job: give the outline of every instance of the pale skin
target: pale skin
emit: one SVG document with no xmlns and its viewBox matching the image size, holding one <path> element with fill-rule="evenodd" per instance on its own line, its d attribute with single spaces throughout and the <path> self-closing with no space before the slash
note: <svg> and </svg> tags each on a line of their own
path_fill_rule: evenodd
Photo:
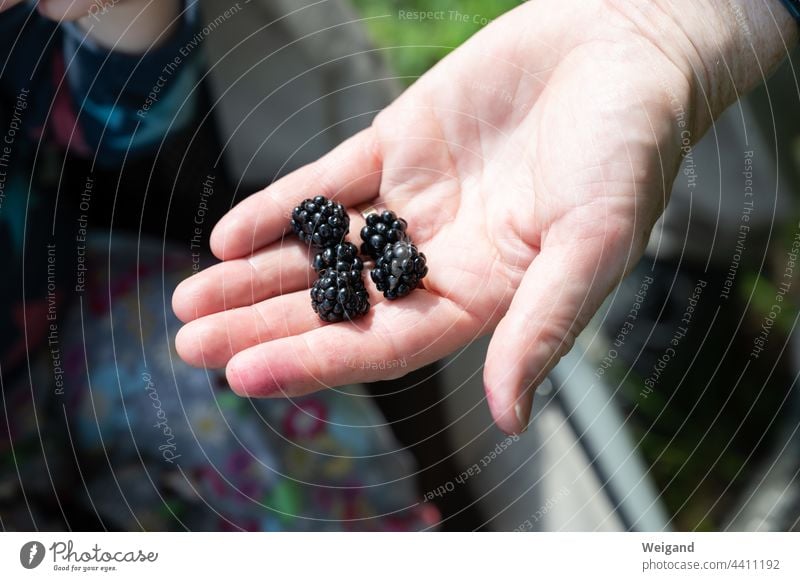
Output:
<svg viewBox="0 0 800 581">
<path fill-rule="evenodd" d="M 183 282 L 174 294 L 173 307 L 186 324 L 177 337 L 177 352 L 192 365 L 225 368 L 232 390 L 245 396 L 294 396 L 332 386 L 391 378 L 444 357 L 482 335 L 493 333 L 483 372 L 488 404 L 499 427 L 510 434 L 526 429 L 533 390 L 568 349 L 603 300 L 641 255 L 651 228 L 663 209 L 680 161 L 682 137 L 697 141 L 715 117 L 773 68 L 797 41 L 797 27 L 777 1 L 742 2 L 681 0 L 651 2 L 587 0 L 564 2 L 532 0 L 485 28 L 416 83 L 363 131 L 314 164 L 304 167 L 238 204 L 216 227 L 210 240 L 213 253 L 223 261 Z M 313 281 L 308 250 L 285 233 L 291 208 L 303 198 L 323 194 L 353 208 L 363 204 L 392 209 L 408 220 L 413 238 L 427 256 L 430 272 L 423 288 L 396 302 L 385 301 L 372 288 L 370 315 L 353 323 L 323 324 L 311 310 L 308 288 Z M 407 368 L 378 369 L 350 364 L 355 358 L 370 362 L 407 360 Z M 353 211 L 350 239 L 355 242 L 363 219 Z"/>
<path fill-rule="evenodd" d="M 180 0 L 38 0 L 37 9 L 43 16 L 57 22 L 76 21 L 96 41 L 103 46 L 124 52 L 138 53 L 158 44 L 162 39 L 166 39 L 179 14 Z M 0 0 L 0 13 L 24 1 L 25 0 Z"/>
</svg>

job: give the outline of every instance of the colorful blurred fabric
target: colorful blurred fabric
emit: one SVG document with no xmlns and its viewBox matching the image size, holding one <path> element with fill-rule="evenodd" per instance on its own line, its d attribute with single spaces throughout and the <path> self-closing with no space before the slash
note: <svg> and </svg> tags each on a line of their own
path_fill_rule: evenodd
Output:
<svg viewBox="0 0 800 581">
<path fill-rule="evenodd" d="M 61 505 L 82 509 L 111 530 L 260 530 L 265 531 L 376 530 L 391 531 L 422 530 L 435 527 L 439 515 L 431 503 L 418 504 L 412 457 L 398 445 L 373 401 L 360 388 L 332 389 L 298 399 L 245 400 L 233 394 L 226 385 L 223 372 L 190 368 L 179 360 L 172 342 L 180 324 L 170 310 L 171 289 L 191 271 L 191 257 L 185 251 L 163 250 L 160 243 L 106 236 L 90 240 L 88 252 L 86 289 L 67 314 L 56 338 L 32 366 L 33 376 L 21 378 L 15 386 L 4 385 L 4 406 L 10 420 L 10 441 L 0 437 L 0 500 L 23 496 L 19 481 L 29 486 L 24 492 L 32 498 L 55 495 Z M 0 510 L 5 528 L 58 528 L 56 523 L 20 502 Z M 53 382 L 56 359 L 63 373 L 63 392 Z"/>
</svg>

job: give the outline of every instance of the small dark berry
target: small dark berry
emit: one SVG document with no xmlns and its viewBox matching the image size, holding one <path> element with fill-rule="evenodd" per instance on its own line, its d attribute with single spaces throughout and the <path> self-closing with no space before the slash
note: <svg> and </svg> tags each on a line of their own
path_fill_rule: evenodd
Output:
<svg viewBox="0 0 800 581">
<path fill-rule="evenodd" d="M 360 276 L 354 281 L 348 273 L 343 273 L 330 269 L 321 271 L 319 279 L 314 283 L 310 293 L 312 308 L 324 322 L 338 322 L 344 320 L 353 320 L 366 314 L 370 307 L 368 294 Z"/>
<path fill-rule="evenodd" d="M 410 241 L 406 233 L 407 225 L 405 220 L 397 217 L 395 213 L 387 210 L 379 214 L 377 213 L 369 214 L 366 218 L 366 225 L 362 229 L 360 235 L 363 242 L 361 246 L 362 253 L 376 259 L 382 254 L 386 246 L 398 242 L 405 242 Z"/>
<path fill-rule="evenodd" d="M 292 211 L 291 225 L 293 230 L 303 242 L 322 249 L 341 243 L 349 230 L 349 217 L 344 206 L 336 202 L 329 200 L 323 196 L 318 196 L 305 200 Z"/>
<path fill-rule="evenodd" d="M 418 286 L 420 282 L 427 274 L 428 270 L 425 255 L 419 252 L 411 242 L 400 241 L 386 247 L 382 255 L 377 259 L 375 268 L 371 272 L 371 277 L 376 286 L 384 295 L 389 300 L 400 298 L 407 295 Z"/>
<path fill-rule="evenodd" d="M 345 242 L 325 249 L 321 252 L 315 255 L 313 262 L 314 269 L 318 272 L 335 266 L 340 262 L 348 264 L 359 264 L 361 260 L 358 255 L 358 250 L 356 246 L 348 242 Z"/>
<path fill-rule="evenodd" d="M 358 255 L 358 250 L 356 246 L 350 243 L 346 242 L 332 247 L 330 247 L 317 254 L 314 259 L 312 265 L 315 271 L 319 273 L 325 270 L 332 270 L 338 273 L 347 274 L 353 282 L 361 280 L 363 268 L 363 261 Z"/>
</svg>

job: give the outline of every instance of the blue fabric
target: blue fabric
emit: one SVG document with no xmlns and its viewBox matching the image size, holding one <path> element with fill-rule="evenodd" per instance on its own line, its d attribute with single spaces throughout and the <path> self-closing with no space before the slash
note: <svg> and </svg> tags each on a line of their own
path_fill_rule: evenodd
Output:
<svg viewBox="0 0 800 581">
<path fill-rule="evenodd" d="M 64 55 L 68 68 L 68 81 L 75 104 L 80 111 L 80 122 L 90 149 L 95 152 L 97 161 L 103 165 L 112 166 L 122 163 L 126 156 L 150 153 L 156 149 L 169 130 L 186 126 L 195 113 L 195 87 L 200 76 L 196 51 L 189 48 L 197 43 L 190 43 L 196 31 L 196 0 L 185 3 L 183 15 L 174 34 L 142 55 L 133 55 L 104 49 L 92 41 L 77 25 L 69 23 L 64 26 Z"/>
<path fill-rule="evenodd" d="M 140 55 L 110 50 L 97 44 L 75 23 L 58 25 L 40 16 L 31 3 L 22 4 L 0 14 L 0 54 L 5 55 L 0 67 L 0 96 L 11 102 L 25 89 L 35 96 L 30 113 L 26 117 L 26 127 L 41 128 L 56 112 L 53 108 L 57 85 L 65 75 L 73 108 L 85 146 L 102 166 L 111 167 L 118 165 L 127 157 L 147 154 L 155 150 L 170 129 L 175 130 L 185 126 L 192 117 L 196 101 L 194 88 L 199 78 L 199 55 L 192 49 L 197 28 L 197 0 L 186 0 L 178 26 L 166 39 Z M 149 111 L 141 111 L 148 103 L 148 94 L 158 89 L 158 96 Z"/>
</svg>

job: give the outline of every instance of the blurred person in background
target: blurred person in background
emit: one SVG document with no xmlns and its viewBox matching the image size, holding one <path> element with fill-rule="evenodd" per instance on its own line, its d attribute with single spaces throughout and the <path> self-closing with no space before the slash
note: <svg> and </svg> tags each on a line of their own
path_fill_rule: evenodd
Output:
<svg viewBox="0 0 800 581">
<path fill-rule="evenodd" d="M 307 46 L 298 43 L 247 79 L 244 92 L 229 75 L 239 66 L 249 67 L 300 37 L 295 18 L 269 27 L 290 11 L 267 2 L 246 3 L 145 0 L 8 2 L 0 2 L 0 86 L 5 140 L 0 235 L 7 250 L 3 263 L 7 281 L 0 288 L 0 370 L 4 410 L 0 441 L 0 521 L 5 530 L 413 530 L 435 526 L 440 516 L 434 505 L 419 505 L 412 458 L 395 440 L 372 400 L 359 390 L 324 394 L 291 402 L 249 403 L 232 395 L 221 373 L 192 369 L 176 360 L 171 344 L 179 325 L 164 299 L 179 282 L 206 261 L 203 251 L 210 228 L 238 186 L 245 190 L 255 174 L 260 184 L 272 180 L 297 147 L 290 139 L 267 144 L 264 136 L 290 117 L 300 101 L 309 100 L 308 114 L 296 116 L 301 126 L 289 126 L 294 139 L 307 139 L 351 115 L 351 100 L 314 109 L 313 101 L 333 88 L 331 83 L 352 82 L 344 67 L 311 74 L 259 110 L 240 99 L 262 99 L 292 74 L 310 69 Z M 364 90 L 357 106 L 369 113 L 389 102 L 389 88 Z M 243 174 L 255 142 L 268 152 L 257 171 Z M 334 3 L 304 25 L 349 15 Z M 245 136 L 235 134 L 244 105 L 253 125 Z M 376 75 L 381 61 L 369 59 L 358 75 Z M 343 51 L 362 38 L 340 30 Z M 209 120 L 218 93 L 230 95 Z M 314 143 L 316 156 L 337 136 Z M 231 165 L 218 161 L 226 142 Z M 217 70 L 208 88 L 205 83 L 207 69 Z"/>
</svg>

